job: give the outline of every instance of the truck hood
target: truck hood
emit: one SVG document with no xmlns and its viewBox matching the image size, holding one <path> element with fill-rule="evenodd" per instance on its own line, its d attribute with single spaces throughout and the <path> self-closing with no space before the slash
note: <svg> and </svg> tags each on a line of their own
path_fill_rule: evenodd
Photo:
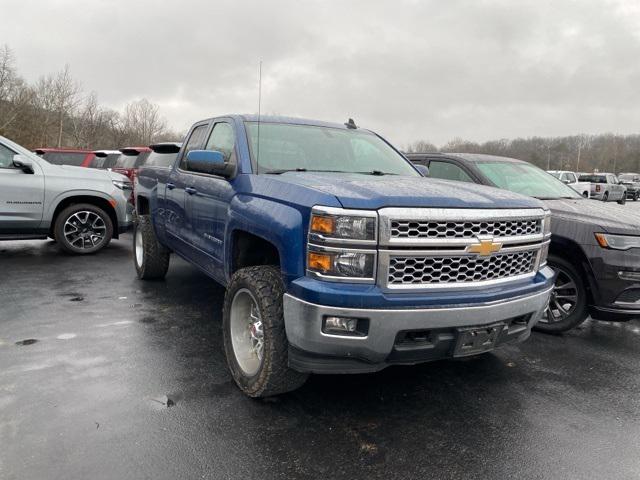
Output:
<svg viewBox="0 0 640 480">
<path fill-rule="evenodd" d="M 605 231 L 610 233 L 633 234 L 638 235 L 640 232 L 640 214 L 634 212 L 630 205 L 620 205 L 613 203 L 607 203 L 594 200 L 584 199 L 557 199 L 543 201 L 552 212 L 552 226 L 554 218 L 570 220 L 601 227 Z"/>
<path fill-rule="evenodd" d="M 500 189 L 475 184 L 420 177 L 396 176 L 391 175 L 381 176 L 341 173 L 291 172 L 272 177 L 283 183 L 294 184 L 335 196 L 344 208 L 365 209 L 376 209 L 389 206 L 398 207 L 465 208 L 539 208 L 544 205 L 538 200 Z"/>
</svg>

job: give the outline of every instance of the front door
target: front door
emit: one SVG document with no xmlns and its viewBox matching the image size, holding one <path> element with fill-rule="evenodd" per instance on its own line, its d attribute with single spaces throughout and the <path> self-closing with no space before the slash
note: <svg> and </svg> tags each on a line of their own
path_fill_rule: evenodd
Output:
<svg viewBox="0 0 640 480">
<path fill-rule="evenodd" d="M 17 153 L 0 143 L 0 234 L 27 234 L 38 233 L 42 223 L 44 195 L 44 177 L 42 169 L 35 160 L 33 160 L 34 174 L 26 173 L 13 165 L 13 158 Z"/>
<path fill-rule="evenodd" d="M 216 277 L 224 278 L 224 270 L 223 263 L 225 230 L 227 222 L 229 204 L 233 196 L 233 188 L 229 179 L 219 176 L 203 174 L 193 172 L 187 189 L 186 206 L 188 222 L 192 231 L 190 238 L 197 251 L 199 264 Z M 217 121 L 214 125 L 204 148 L 208 150 L 218 151 L 222 153 L 226 162 L 232 165 L 236 165 L 235 140 L 235 133 L 232 125 L 225 121 Z"/>
</svg>

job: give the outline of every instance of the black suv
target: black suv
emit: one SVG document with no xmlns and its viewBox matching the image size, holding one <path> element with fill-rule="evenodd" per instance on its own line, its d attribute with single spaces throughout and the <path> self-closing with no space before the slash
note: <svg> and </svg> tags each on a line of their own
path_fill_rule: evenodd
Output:
<svg viewBox="0 0 640 480">
<path fill-rule="evenodd" d="M 558 274 L 547 313 L 536 328 L 548 332 L 564 332 L 580 324 L 590 315 L 597 320 L 620 321 L 640 318 L 640 217 L 628 208 L 586 199 L 548 173 L 524 161 L 496 156 L 472 154 L 406 154 L 415 164 L 429 167 L 429 177 L 477 183 L 505 189 L 542 199 L 552 212 L 552 235 L 548 263 Z"/>
</svg>

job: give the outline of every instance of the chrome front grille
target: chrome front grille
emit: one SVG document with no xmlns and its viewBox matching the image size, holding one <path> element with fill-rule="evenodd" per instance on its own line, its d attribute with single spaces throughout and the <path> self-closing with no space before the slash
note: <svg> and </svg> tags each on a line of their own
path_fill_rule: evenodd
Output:
<svg viewBox="0 0 640 480">
<path fill-rule="evenodd" d="M 486 257 L 472 256 L 391 256 L 389 265 L 387 281 L 388 285 L 426 285 L 477 282 L 502 279 L 533 272 L 535 268 L 536 251 L 531 250 L 511 253 L 497 254 Z"/>
<path fill-rule="evenodd" d="M 538 270 L 543 246 L 548 244 L 550 234 L 545 232 L 545 223 L 549 213 L 541 209 L 485 209 L 401 208 L 384 208 L 379 210 L 379 246 L 377 283 L 383 289 L 389 291 L 423 291 L 475 288 L 532 277 Z"/>
<path fill-rule="evenodd" d="M 503 237 L 539 234 L 542 230 L 541 220 L 533 219 L 526 220 L 511 220 L 484 222 L 477 221 L 473 222 L 435 221 L 421 221 L 391 220 L 391 238 L 475 238 L 480 235 L 486 236 Z"/>
</svg>

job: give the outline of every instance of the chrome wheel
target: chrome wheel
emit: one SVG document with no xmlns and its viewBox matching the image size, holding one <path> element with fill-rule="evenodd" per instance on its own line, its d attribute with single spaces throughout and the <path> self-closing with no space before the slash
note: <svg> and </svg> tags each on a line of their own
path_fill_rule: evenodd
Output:
<svg viewBox="0 0 640 480">
<path fill-rule="evenodd" d="M 63 228 L 63 233 L 66 240 L 71 246 L 81 249 L 92 249 L 100 245 L 105 239 L 107 227 L 101 216 L 94 212 L 90 211 L 79 211 L 70 216 L 66 221 Z"/>
<path fill-rule="evenodd" d="M 557 272 L 557 276 L 552 293 L 551 293 L 549 305 L 540 321 L 543 323 L 553 323 L 561 321 L 565 319 L 575 311 L 578 304 L 578 287 L 570 275 L 564 269 L 553 266 L 554 270 Z"/>
<path fill-rule="evenodd" d="M 144 245 L 142 233 L 141 229 L 136 229 L 135 238 L 135 256 L 136 262 L 139 267 L 143 267 L 144 253 Z"/>
<path fill-rule="evenodd" d="M 263 326 L 257 302 L 251 292 L 247 289 L 242 289 L 237 291 L 232 301 L 230 312 L 230 331 L 233 349 L 235 358 L 239 366 L 245 375 L 252 376 L 258 372 L 262 364 L 264 352 L 264 337 Z"/>
</svg>

